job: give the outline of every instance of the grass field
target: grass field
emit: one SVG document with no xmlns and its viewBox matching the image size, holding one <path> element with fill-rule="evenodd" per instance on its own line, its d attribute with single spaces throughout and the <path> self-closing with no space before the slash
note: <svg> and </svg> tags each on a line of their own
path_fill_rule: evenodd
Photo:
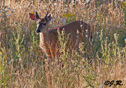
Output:
<svg viewBox="0 0 126 88">
<path fill-rule="evenodd" d="M 115 2 L 107 2 L 107 0 L 103 2 L 99 0 L 93 0 L 89 3 L 85 3 L 84 0 L 75 0 L 75 2 L 68 3 L 63 0 L 50 1 L 50 2 L 38 0 L 2 0 L 0 4 L 0 88 L 49 88 L 49 86 L 53 88 L 126 88 L 126 2 L 118 2 L 118 0 L 111 0 Z M 80 52 L 74 51 L 72 53 L 66 52 L 61 55 L 59 60 L 55 58 L 55 62 L 51 62 L 48 66 L 48 71 L 46 71 L 45 66 L 45 61 L 47 58 L 46 56 L 39 47 L 39 35 L 35 31 L 36 27 L 36 23 L 30 19 L 29 14 L 31 12 L 35 13 L 37 11 L 43 18 L 48 10 L 52 15 L 52 20 L 50 23 L 50 28 L 53 28 L 67 24 L 75 20 L 80 20 L 85 22 L 91 25 L 93 38 L 92 40 L 93 42 L 89 48 L 87 40 L 83 42 L 78 45 Z M 48 79 L 51 83 L 51 85 L 48 84 L 46 75 L 49 71 L 49 79 Z M 68 39 L 64 37 L 64 41 L 58 40 L 64 42 Z M 61 51 L 65 51 L 65 48 L 61 48 Z"/>
</svg>

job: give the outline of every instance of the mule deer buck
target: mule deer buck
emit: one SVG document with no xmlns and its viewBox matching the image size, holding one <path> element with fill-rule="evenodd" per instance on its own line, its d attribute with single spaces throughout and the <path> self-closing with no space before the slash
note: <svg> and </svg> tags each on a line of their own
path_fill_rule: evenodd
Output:
<svg viewBox="0 0 126 88">
<path fill-rule="evenodd" d="M 31 19 L 35 21 L 36 21 L 37 26 L 36 31 L 36 32 L 40 34 L 40 45 L 39 43 L 40 49 L 41 47 L 43 51 L 44 51 L 48 58 L 52 58 L 53 59 L 57 54 L 58 56 L 59 50 L 58 45 L 59 47 L 58 40 L 58 34 L 57 30 L 58 30 L 57 28 L 55 29 L 48 30 L 49 26 L 49 24 L 52 18 L 51 14 L 49 15 L 48 16 L 48 11 L 45 17 L 44 18 L 40 18 L 37 12 L 36 11 L 36 15 L 32 13 L 29 13 Z M 78 45 L 83 39 L 84 37 L 85 39 L 85 34 L 87 30 L 89 35 L 88 36 L 90 40 L 91 43 L 91 29 L 90 25 L 87 25 L 89 24 L 82 22 L 84 21 L 75 21 L 73 22 L 63 26 L 59 27 L 59 29 L 61 32 L 64 28 L 65 34 L 71 33 L 70 34 L 70 38 L 68 42 L 68 47 L 72 49 L 77 49 L 75 48 L 79 46 Z"/>
</svg>

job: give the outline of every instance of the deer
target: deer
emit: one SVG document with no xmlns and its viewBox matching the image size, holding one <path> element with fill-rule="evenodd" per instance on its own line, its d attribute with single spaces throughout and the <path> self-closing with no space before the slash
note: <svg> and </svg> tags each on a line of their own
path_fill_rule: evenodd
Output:
<svg viewBox="0 0 126 88">
<path fill-rule="evenodd" d="M 63 29 L 64 29 L 66 36 L 69 32 L 70 34 L 70 38 L 67 45 L 69 48 L 74 49 L 78 46 L 79 43 L 83 41 L 83 38 L 85 38 L 85 34 L 88 30 L 89 35 L 88 33 L 89 40 L 91 43 L 92 36 L 91 32 L 91 28 L 90 25 L 82 21 L 74 21 L 70 23 L 57 28 L 51 29 L 49 31 L 49 24 L 52 18 L 51 14 L 48 14 L 48 11 L 44 18 L 40 18 L 40 17 L 36 11 L 36 14 L 30 13 L 29 14 L 31 19 L 35 21 L 36 21 L 37 26 L 36 30 L 36 34 L 37 32 L 40 36 L 40 39 L 39 46 L 45 54 L 46 54 L 47 58 L 51 58 L 51 59 L 57 56 L 58 56 L 60 48 L 58 47 L 59 45 L 58 34 L 57 30 L 63 31 Z"/>
<path fill-rule="evenodd" d="M 69 40 L 67 46 L 71 51 L 76 49 L 77 48 L 79 43 L 85 41 L 86 33 L 88 31 L 89 42 L 91 43 L 92 36 L 91 29 L 90 25 L 82 21 L 74 21 L 70 23 L 57 28 L 51 29 L 49 31 L 49 24 L 52 18 L 51 14 L 48 14 L 48 11 L 44 18 L 40 18 L 40 17 L 36 11 L 36 14 L 30 13 L 29 14 L 31 19 L 35 21 L 36 21 L 37 26 L 36 31 L 37 34 L 39 34 L 40 38 L 39 46 L 46 55 L 48 60 L 49 59 L 50 59 L 54 61 L 54 58 L 60 55 L 60 50 L 58 36 L 58 29 L 60 32 L 63 31 L 65 32 L 65 36 L 67 36 L 67 34 L 70 34 Z M 51 86 L 51 82 L 49 72 L 48 61 L 45 60 L 45 65 L 46 75 L 48 86 L 48 88 L 52 88 Z"/>
</svg>

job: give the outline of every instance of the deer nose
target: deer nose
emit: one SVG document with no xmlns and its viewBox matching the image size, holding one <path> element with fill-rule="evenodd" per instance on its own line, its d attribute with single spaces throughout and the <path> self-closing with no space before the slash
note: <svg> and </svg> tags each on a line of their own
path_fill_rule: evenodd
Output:
<svg viewBox="0 0 126 88">
<path fill-rule="evenodd" d="M 38 33 L 40 33 L 40 30 L 35 31 Z"/>
</svg>

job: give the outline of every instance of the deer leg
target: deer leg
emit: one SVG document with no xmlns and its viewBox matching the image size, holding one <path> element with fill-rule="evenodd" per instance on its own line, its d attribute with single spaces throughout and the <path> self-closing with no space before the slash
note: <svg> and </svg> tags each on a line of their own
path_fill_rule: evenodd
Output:
<svg viewBox="0 0 126 88">
<path fill-rule="evenodd" d="M 52 88 L 51 84 L 50 73 L 49 67 L 49 63 L 48 59 L 45 59 L 45 64 L 46 76 L 48 87 L 48 88 Z"/>
</svg>

